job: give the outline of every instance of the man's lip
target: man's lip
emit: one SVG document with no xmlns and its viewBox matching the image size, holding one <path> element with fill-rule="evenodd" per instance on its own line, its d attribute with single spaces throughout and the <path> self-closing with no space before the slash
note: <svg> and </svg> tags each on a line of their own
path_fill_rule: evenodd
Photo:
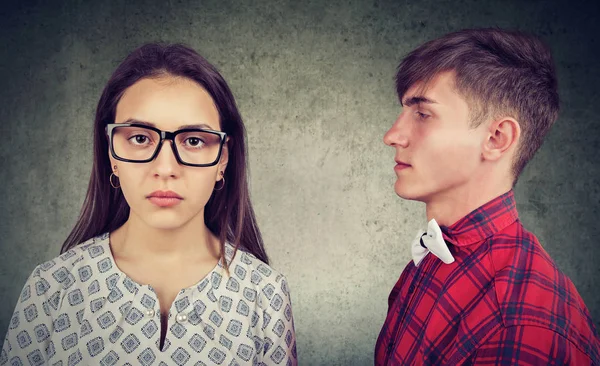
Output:
<svg viewBox="0 0 600 366">
<path fill-rule="evenodd" d="M 175 192 L 171 191 L 165 191 L 157 190 L 148 195 L 147 198 L 155 197 L 158 198 L 170 198 L 183 199 L 182 197 Z"/>
</svg>

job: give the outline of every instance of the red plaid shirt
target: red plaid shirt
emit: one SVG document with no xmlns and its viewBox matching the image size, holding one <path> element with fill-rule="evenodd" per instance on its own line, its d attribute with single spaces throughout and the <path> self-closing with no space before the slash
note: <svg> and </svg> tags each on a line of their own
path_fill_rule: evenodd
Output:
<svg viewBox="0 0 600 366">
<path fill-rule="evenodd" d="M 525 230 L 518 217 L 512 190 L 472 212 L 451 226 L 441 228 L 445 239 L 455 259 L 455 263 L 445 264 L 430 252 L 417 268 L 411 260 L 389 296 L 389 310 L 376 345 L 375 365 L 442 364 L 471 364 L 600 365 L 600 339 L 584 303 L 569 278 L 560 271 L 533 234 Z"/>
</svg>

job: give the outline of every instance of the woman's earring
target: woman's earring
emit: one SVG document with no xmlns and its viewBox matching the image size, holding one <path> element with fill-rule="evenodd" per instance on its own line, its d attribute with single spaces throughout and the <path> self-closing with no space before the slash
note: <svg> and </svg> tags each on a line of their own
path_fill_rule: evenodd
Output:
<svg viewBox="0 0 600 366">
<path fill-rule="evenodd" d="M 217 189 L 218 188 L 214 188 L 215 191 L 219 191 L 223 189 L 225 184 L 224 172 L 222 170 L 220 173 L 222 177 L 221 182 L 222 180 L 222 185 Z"/>
<path fill-rule="evenodd" d="M 120 182 L 118 182 L 118 185 L 113 184 L 113 176 L 117 178 L 118 181 L 118 178 L 114 173 L 117 169 L 117 165 L 113 166 L 113 173 L 111 173 L 110 178 L 109 176 L 109 181 L 111 186 L 116 189 L 120 188 Z"/>
</svg>

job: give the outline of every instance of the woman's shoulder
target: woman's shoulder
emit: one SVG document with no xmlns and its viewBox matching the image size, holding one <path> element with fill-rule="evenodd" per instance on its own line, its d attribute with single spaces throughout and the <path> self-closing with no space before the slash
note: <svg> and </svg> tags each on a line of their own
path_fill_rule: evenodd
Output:
<svg viewBox="0 0 600 366">
<path fill-rule="evenodd" d="M 68 288 L 75 282 L 77 278 L 86 276 L 86 272 L 87 263 L 91 261 L 102 261 L 102 260 L 107 249 L 108 233 L 106 233 L 86 240 L 54 258 L 44 262 L 35 267 L 29 279 L 41 279 L 49 285 L 54 282 L 64 288 Z"/>
<path fill-rule="evenodd" d="M 231 276 L 235 277 L 242 281 L 249 282 L 255 286 L 260 288 L 261 292 L 266 295 L 269 299 L 276 293 L 283 292 L 286 296 L 290 293 L 285 275 L 262 261 L 252 254 L 246 251 L 242 248 L 239 248 L 230 262 L 229 269 Z M 227 244 L 226 251 L 226 257 L 230 259 L 233 254 L 233 246 Z"/>
</svg>

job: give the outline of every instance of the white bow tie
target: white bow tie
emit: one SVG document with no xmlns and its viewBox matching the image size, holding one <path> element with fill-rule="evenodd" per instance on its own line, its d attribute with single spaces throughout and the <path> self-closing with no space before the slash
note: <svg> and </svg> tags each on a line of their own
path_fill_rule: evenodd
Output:
<svg viewBox="0 0 600 366">
<path fill-rule="evenodd" d="M 454 262 L 454 258 L 449 250 L 447 245 L 443 238 L 442 231 L 434 218 L 428 224 L 428 230 L 426 231 L 420 230 L 412 243 L 411 248 L 412 255 L 415 266 L 418 266 L 428 253 L 430 252 L 447 264 Z"/>
</svg>

